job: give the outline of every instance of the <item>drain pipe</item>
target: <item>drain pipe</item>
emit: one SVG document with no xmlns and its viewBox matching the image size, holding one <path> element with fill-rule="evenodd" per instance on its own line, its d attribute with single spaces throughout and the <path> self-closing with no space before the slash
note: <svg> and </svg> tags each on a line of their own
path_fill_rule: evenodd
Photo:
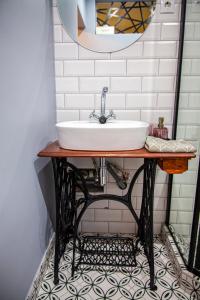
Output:
<svg viewBox="0 0 200 300">
<path fill-rule="evenodd" d="M 102 187 L 106 185 L 106 172 L 107 174 L 106 169 L 106 162 L 105 158 L 100 158 L 100 171 L 99 169 L 100 174 L 99 172 L 100 178 L 100 184 Z"/>
</svg>

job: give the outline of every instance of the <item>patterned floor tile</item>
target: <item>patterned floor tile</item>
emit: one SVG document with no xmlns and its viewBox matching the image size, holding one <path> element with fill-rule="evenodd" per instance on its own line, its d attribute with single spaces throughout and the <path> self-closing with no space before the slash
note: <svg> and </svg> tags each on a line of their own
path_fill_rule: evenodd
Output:
<svg viewBox="0 0 200 300">
<path fill-rule="evenodd" d="M 88 267 L 78 270 L 73 278 L 71 276 L 71 260 L 72 256 L 71 245 L 68 245 L 64 255 L 60 262 L 59 275 L 60 282 L 56 287 L 53 283 L 53 258 L 51 259 L 36 300 L 122 300 L 148 300 L 152 299 L 157 300 L 195 300 L 192 295 L 192 290 L 190 295 L 186 294 L 179 286 L 175 276 L 171 262 L 170 263 L 166 249 L 158 239 L 155 239 L 154 243 L 155 263 L 155 269 L 157 290 L 152 292 L 149 288 L 149 269 L 147 260 L 141 247 L 137 257 L 137 266 L 131 269 L 123 268 L 119 270 L 115 268 L 107 268 L 99 267 L 96 271 Z"/>
</svg>

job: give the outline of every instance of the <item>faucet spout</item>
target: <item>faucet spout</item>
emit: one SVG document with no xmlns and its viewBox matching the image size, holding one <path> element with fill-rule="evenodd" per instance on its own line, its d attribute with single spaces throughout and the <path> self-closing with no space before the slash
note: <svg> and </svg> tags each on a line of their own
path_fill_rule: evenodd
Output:
<svg viewBox="0 0 200 300">
<path fill-rule="evenodd" d="M 109 114 L 107 116 L 106 113 L 106 95 L 108 91 L 108 87 L 104 87 L 101 94 L 101 108 L 100 115 L 97 115 L 93 109 L 93 111 L 89 116 L 89 118 L 93 118 L 99 121 L 99 123 L 104 124 L 108 121 L 107 120 L 111 119 L 115 119 L 116 117 L 113 111 L 111 110 Z"/>
<path fill-rule="evenodd" d="M 104 87 L 102 91 L 101 98 L 101 116 L 105 116 L 105 112 L 106 100 L 106 95 L 108 91 L 108 87 Z"/>
</svg>

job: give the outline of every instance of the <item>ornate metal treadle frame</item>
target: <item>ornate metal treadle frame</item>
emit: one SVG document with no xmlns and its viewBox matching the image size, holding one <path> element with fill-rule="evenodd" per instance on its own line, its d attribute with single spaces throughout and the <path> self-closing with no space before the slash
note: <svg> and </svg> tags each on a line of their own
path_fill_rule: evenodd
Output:
<svg viewBox="0 0 200 300">
<path fill-rule="evenodd" d="M 144 163 L 135 173 L 130 183 L 127 193 L 123 196 L 119 196 L 111 194 L 107 194 L 91 195 L 88 191 L 85 180 L 78 169 L 73 165 L 68 162 L 66 158 L 52 158 L 54 173 L 56 201 L 56 237 L 55 250 L 54 273 L 54 282 L 56 285 L 59 281 L 58 274 L 60 259 L 65 251 L 65 247 L 71 238 L 73 239 L 73 251 L 72 272 L 72 276 L 81 263 L 88 264 L 99 264 L 97 260 L 93 263 L 82 258 L 86 249 L 83 242 L 78 234 L 78 227 L 82 217 L 87 208 L 93 203 L 104 199 L 115 200 L 127 206 L 136 222 L 138 226 L 138 234 L 135 244 L 130 251 L 127 250 L 124 255 L 128 259 L 119 260 L 117 265 L 126 265 L 132 266 L 136 264 L 135 256 L 139 241 L 143 247 L 148 260 L 150 272 L 150 290 L 156 290 L 154 268 L 153 236 L 153 208 L 154 190 L 157 159 L 144 159 Z M 135 182 L 142 171 L 144 171 L 143 180 L 143 192 L 141 209 L 140 214 L 139 218 L 132 206 L 131 197 Z M 75 256 L 77 247 L 80 253 L 80 258 L 78 264 L 75 265 Z M 76 193 L 77 189 L 81 190 L 84 196 L 76 200 Z M 134 256 L 129 265 L 127 262 L 130 258 L 130 253 Z M 98 254 L 98 253 L 93 246 L 92 252 Z M 121 252 L 121 256 L 123 256 L 123 252 Z"/>
</svg>

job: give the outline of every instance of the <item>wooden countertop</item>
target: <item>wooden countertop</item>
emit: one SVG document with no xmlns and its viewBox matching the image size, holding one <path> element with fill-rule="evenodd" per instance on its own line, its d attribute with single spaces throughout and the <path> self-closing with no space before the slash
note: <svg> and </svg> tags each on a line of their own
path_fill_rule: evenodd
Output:
<svg viewBox="0 0 200 300">
<path fill-rule="evenodd" d="M 182 158 L 189 159 L 194 158 L 196 155 L 193 153 L 153 153 L 148 151 L 144 148 L 137 150 L 115 151 L 92 151 L 72 150 L 62 149 L 59 145 L 57 141 L 56 141 L 50 144 L 49 144 L 49 145 L 41 151 L 38 154 L 39 157 L 104 157 L 117 158 L 121 157 L 126 158 L 150 158 L 167 159 L 165 158 L 172 159 Z"/>
</svg>

